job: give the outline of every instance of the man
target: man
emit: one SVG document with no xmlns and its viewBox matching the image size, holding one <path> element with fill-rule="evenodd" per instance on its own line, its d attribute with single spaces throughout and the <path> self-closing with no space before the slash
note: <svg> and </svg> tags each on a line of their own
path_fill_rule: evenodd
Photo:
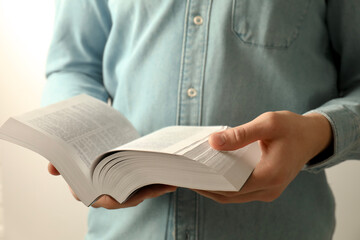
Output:
<svg viewBox="0 0 360 240">
<path fill-rule="evenodd" d="M 156 186 L 145 188 L 123 205 L 104 195 L 90 210 L 88 239 L 330 239 L 335 227 L 334 201 L 323 170 L 347 159 L 360 159 L 360 66 L 360 48 L 357 41 L 360 37 L 359 1 L 265 0 L 261 1 L 239 0 L 149 0 L 145 1 L 63 0 L 57 2 L 54 39 L 50 49 L 47 69 L 48 81 L 44 93 L 44 104 L 61 100 L 83 92 L 106 101 L 111 97 L 113 107 L 122 112 L 133 124 L 142 135 L 169 125 L 228 125 L 236 128 L 211 136 L 210 144 L 218 150 L 234 150 L 255 141 L 261 144 L 262 158 L 243 188 L 238 193 L 224 192 L 209 192 L 176 188 L 169 186 Z M 50 173 L 58 174 L 50 164 Z"/>
</svg>

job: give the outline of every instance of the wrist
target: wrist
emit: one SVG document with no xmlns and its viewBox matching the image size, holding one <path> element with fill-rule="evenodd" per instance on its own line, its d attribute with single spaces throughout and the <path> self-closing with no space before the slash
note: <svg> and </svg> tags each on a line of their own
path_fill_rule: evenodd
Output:
<svg viewBox="0 0 360 240">
<path fill-rule="evenodd" d="M 303 116 L 307 119 L 309 136 L 312 141 L 314 147 L 314 151 L 311 158 L 311 163 L 315 158 L 317 162 L 324 160 L 323 158 L 330 156 L 333 151 L 332 147 L 333 143 L 333 135 L 332 128 L 330 123 L 326 117 L 319 113 L 312 112 Z M 318 156 L 324 156 L 319 159 L 318 160 Z"/>
</svg>

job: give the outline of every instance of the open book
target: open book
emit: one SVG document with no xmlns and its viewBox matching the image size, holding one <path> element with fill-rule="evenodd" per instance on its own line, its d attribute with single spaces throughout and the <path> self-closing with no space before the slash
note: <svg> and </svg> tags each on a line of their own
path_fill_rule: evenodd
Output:
<svg viewBox="0 0 360 240">
<path fill-rule="evenodd" d="M 105 103 L 86 95 L 80 95 L 72 98 L 7 120 L 0 128 L 0 138 L 35 151 L 46 158 L 54 165 L 82 202 L 89 207 L 100 196 L 108 194 L 121 203 L 126 201 L 132 193 L 144 186 L 154 184 L 163 184 L 195 189 L 223 191 L 238 191 L 246 181 L 260 158 L 261 152 L 257 142 L 235 151 L 227 152 L 222 152 L 212 149 L 208 143 L 208 137 L 213 133 L 228 128 L 223 126 L 202 127 L 184 126 L 175 126 L 163 128 L 148 135 L 141 137 L 129 121 L 120 113 Z"/>
</svg>

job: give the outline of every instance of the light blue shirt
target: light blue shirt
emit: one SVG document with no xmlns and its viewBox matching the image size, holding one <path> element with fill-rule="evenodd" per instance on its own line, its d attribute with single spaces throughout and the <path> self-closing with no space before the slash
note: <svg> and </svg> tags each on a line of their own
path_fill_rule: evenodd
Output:
<svg viewBox="0 0 360 240">
<path fill-rule="evenodd" d="M 223 125 L 236 126 L 247 122 L 267 111 L 288 110 L 301 114 L 314 110 L 326 116 L 331 123 L 334 137 L 333 156 L 306 167 L 288 187 L 278 199 L 270 203 L 254 202 L 243 204 L 220 204 L 185 189 L 179 189 L 176 193 L 145 201 L 137 207 L 117 210 L 90 209 L 88 239 L 179 239 L 205 239 L 331 239 L 335 227 L 334 200 L 323 169 L 349 159 L 360 159 L 360 66 L 360 0 L 331 0 L 325 1 L 303 0 L 79 0 L 58 0 L 54 38 L 50 49 L 47 68 L 48 81 L 44 92 L 43 103 L 49 104 L 84 92 L 103 100 L 112 99 L 113 107 L 123 113 L 143 135 L 168 125 Z"/>
</svg>

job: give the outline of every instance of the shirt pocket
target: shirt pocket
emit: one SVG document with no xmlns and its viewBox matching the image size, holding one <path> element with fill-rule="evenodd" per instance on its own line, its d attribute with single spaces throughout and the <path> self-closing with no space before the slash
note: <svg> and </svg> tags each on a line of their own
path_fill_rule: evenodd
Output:
<svg viewBox="0 0 360 240">
<path fill-rule="evenodd" d="M 271 48 L 288 48 L 296 39 L 299 36 L 301 28 L 310 6 L 311 0 L 233 0 L 232 23 L 233 31 L 240 40 L 244 43 L 260 47 Z"/>
</svg>

